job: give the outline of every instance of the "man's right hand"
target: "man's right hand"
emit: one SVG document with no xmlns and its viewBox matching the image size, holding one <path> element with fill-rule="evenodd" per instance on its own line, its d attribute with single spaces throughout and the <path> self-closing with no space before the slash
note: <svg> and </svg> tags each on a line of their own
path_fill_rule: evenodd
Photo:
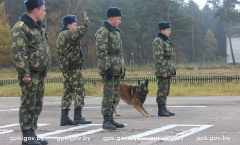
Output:
<svg viewBox="0 0 240 145">
<path fill-rule="evenodd" d="M 160 76 L 164 77 L 167 77 L 167 73 L 163 74 Z"/>
<path fill-rule="evenodd" d="M 31 78 L 23 78 L 22 80 L 26 83 L 27 83 L 31 82 Z"/>
<path fill-rule="evenodd" d="M 84 20 L 88 20 L 88 18 L 86 12 L 84 12 Z"/>
</svg>

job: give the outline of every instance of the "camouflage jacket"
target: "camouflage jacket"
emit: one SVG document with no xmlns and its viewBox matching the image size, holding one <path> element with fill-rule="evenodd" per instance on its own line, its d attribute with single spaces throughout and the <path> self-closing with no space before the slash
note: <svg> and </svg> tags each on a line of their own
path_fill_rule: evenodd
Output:
<svg viewBox="0 0 240 145">
<path fill-rule="evenodd" d="M 23 13 L 23 15 L 19 18 L 20 20 L 15 25 L 12 29 L 11 39 L 13 58 L 14 64 L 15 62 L 15 67 L 19 75 L 22 75 L 27 78 L 30 77 L 30 73 L 33 72 L 42 72 L 44 76 L 47 76 L 47 73 L 50 67 L 51 58 L 48 43 L 48 37 L 46 32 L 45 31 L 45 25 L 41 22 L 37 22 L 33 21 L 33 19 L 29 17 L 27 13 Z"/>
<path fill-rule="evenodd" d="M 121 29 L 112 27 L 107 21 L 103 21 L 102 26 L 96 33 L 95 35 L 96 45 L 96 52 L 98 59 L 98 73 L 101 75 L 105 74 L 105 72 L 108 68 L 112 68 L 114 75 L 123 75 L 125 67 L 124 59 L 123 56 L 123 52 L 122 41 L 120 35 L 120 30 Z"/>
<path fill-rule="evenodd" d="M 58 36 L 56 44 L 57 52 L 59 57 L 60 69 L 63 71 L 71 70 L 76 69 L 81 69 L 84 61 L 81 47 L 80 46 L 80 41 L 87 31 L 88 25 L 89 25 L 88 20 L 85 20 L 85 22 L 79 26 L 76 30 L 76 31 L 71 30 L 66 27 L 62 27 L 60 30 L 59 36 Z"/>
<path fill-rule="evenodd" d="M 172 63 L 173 51 L 171 40 L 171 39 L 160 33 L 159 32 L 157 39 L 156 37 L 152 44 L 153 50 L 153 55 L 155 63 L 155 74 L 156 76 L 160 76 L 163 74 L 167 73 L 168 76 L 175 76 L 176 73 L 173 62 Z"/>
</svg>

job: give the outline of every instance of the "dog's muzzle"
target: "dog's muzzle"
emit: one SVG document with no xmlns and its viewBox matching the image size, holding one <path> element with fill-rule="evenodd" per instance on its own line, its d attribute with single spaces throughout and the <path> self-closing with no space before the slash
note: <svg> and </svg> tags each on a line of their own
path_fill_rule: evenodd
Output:
<svg viewBox="0 0 240 145">
<path fill-rule="evenodd" d="M 137 89 L 137 93 L 141 96 L 145 96 L 150 92 L 148 90 L 144 91 L 143 89 L 143 92 L 140 88 L 140 86 L 138 86 Z"/>
</svg>

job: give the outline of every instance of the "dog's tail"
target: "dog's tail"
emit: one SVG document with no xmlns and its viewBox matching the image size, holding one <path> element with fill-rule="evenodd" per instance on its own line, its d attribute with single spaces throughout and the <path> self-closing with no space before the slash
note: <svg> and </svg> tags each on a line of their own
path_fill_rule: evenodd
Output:
<svg viewBox="0 0 240 145">
<path fill-rule="evenodd" d="M 102 95 L 103 93 L 103 88 L 99 83 L 95 81 L 94 84 L 96 92 Z"/>
</svg>

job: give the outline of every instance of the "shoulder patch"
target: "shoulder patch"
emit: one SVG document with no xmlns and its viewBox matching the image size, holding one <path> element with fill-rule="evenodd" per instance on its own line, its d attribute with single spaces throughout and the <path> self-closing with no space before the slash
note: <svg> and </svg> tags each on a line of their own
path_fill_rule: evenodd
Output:
<svg viewBox="0 0 240 145">
<path fill-rule="evenodd" d="M 23 26 L 24 22 L 21 22 L 19 25 L 20 28 Z"/>
<path fill-rule="evenodd" d="M 156 51 L 156 55 L 160 55 L 162 53 L 160 51 Z"/>
<path fill-rule="evenodd" d="M 20 46 L 23 45 L 23 38 L 18 38 L 17 40 L 17 44 Z"/>
</svg>

